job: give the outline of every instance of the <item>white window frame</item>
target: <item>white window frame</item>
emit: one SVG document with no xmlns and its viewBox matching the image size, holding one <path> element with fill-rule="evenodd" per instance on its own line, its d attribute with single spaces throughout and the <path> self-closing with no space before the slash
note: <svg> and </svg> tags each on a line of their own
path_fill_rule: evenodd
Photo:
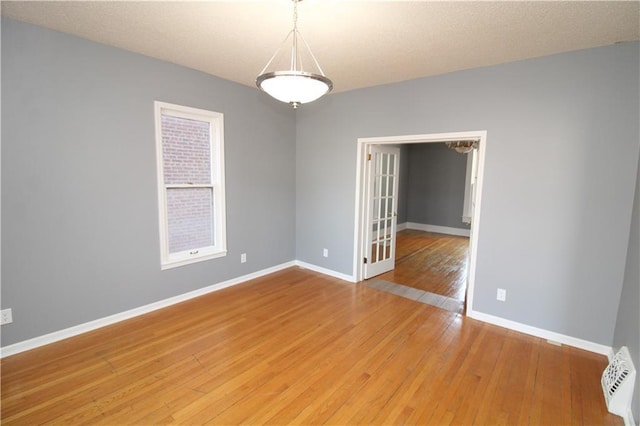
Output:
<svg viewBox="0 0 640 426">
<path fill-rule="evenodd" d="M 475 205 L 475 194 L 477 178 L 477 164 L 478 150 L 477 148 L 466 154 L 467 158 L 465 181 L 464 200 L 462 219 L 462 222 L 466 224 L 471 224 Z"/>
<path fill-rule="evenodd" d="M 155 118 L 156 148 L 159 211 L 160 248 L 161 252 L 161 269 L 163 270 L 220 257 L 226 256 L 227 252 L 226 239 L 226 222 L 224 168 L 224 117 L 221 113 L 156 101 L 154 102 Z M 164 181 L 164 171 L 162 129 L 162 114 L 175 117 L 207 122 L 210 126 L 211 172 L 211 185 L 166 185 Z M 167 201 L 167 188 L 197 188 L 199 187 L 212 187 L 214 244 L 206 247 L 197 247 L 177 253 L 169 253 Z"/>
</svg>

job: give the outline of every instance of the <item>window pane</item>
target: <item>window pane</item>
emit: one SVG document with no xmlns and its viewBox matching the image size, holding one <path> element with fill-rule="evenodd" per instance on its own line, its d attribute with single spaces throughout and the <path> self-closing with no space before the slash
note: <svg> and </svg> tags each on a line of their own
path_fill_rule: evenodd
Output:
<svg viewBox="0 0 640 426">
<path fill-rule="evenodd" d="M 164 184 L 211 184 L 211 158 L 210 135 L 210 126 L 209 122 L 180 118 L 163 114 L 162 122 L 163 162 Z"/>
<path fill-rule="evenodd" d="M 168 230 L 169 253 L 173 253 L 205 247 L 214 245 L 213 212 L 213 196 L 212 188 L 168 188 L 167 193 L 167 208 Z"/>
</svg>

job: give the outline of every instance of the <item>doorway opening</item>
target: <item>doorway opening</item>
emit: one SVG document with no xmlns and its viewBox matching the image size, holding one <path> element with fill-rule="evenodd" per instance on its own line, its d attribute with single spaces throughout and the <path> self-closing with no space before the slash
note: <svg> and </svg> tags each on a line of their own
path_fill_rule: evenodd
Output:
<svg viewBox="0 0 640 426">
<path fill-rule="evenodd" d="M 397 196 L 397 185 L 394 192 L 381 193 L 375 184 L 375 175 L 379 179 L 392 179 L 392 172 L 398 168 L 387 168 L 385 173 L 376 175 L 376 165 L 370 161 L 370 154 L 379 151 L 386 152 L 383 146 L 394 145 L 436 143 L 473 140 L 478 142 L 476 167 L 477 177 L 475 184 L 475 205 L 472 213 L 468 249 L 468 265 L 466 277 L 466 315 L 473 311 L 473 292 L 475 280 L 482 192 L 482 187 L 486 146 L 486 131 L 446 133 L 402 136 L 359 138 L 357 142 L 356 206 L 355 211 L 353 276 L 357 282 L 372 276 L 370 259 L 374 254 L 371 250 L 376 248 L 371 241 L 384 241 L 382 253 L 395 253 L 397 223 L 397 203 L 390 208 L 388 203 L 376 205 L 372 204 L 373 198 L 378 204 L 381 199 Z M 383 227 L 382 233 L 379 229 L 382 223 Z M 379 266 L 374 272 L 380 272 Z M 381 214 L 380 205 L 384 209 Z M 396 266 L 392 263 L 391 270 Z"/>
</svg>

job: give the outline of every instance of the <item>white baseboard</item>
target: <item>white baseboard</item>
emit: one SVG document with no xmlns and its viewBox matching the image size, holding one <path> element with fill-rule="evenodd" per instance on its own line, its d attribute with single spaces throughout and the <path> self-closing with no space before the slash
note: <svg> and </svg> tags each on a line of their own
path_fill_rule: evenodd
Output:
<svg viewBox="0 0 640 426">
<path fill-rule="evenodd" d="M 141 315 L 210 293 L 276 272 L 293 266 L 297 266 L 352 283 L 356 282 L 353 276 L 341 273 L 322 267 L 297 260 L 295 260 L 239 277 L 153 303 L 79 325 L 20 342 L 0 348 L 0 358 L 12 355 L 52 343 Z M 614 354 L 613 348 L 591 342 L 523 324 L 480 312 L 470 310 L 466 313 L 468 317 L 520 332 L 604 355 L 611 360 Z"/>
<path fill-rule="evenodd" d="M 291 261 L 219 283 L 176 296 L 146 305 L 96 320 L 47 334 L 0 348 L 0 358 L 2 358 L 52 343 L 100 328 L 163 308 L 238 284 L 270 274 L 296 265 L 296 261 Z"/>
<path fill-rule="evenodd" d="M 448 227 L 442 226 L 433 225 L 416 223 L 411 222 L 407 222 L 402 225 L 405 225 L 405 229 L 419 230 L 429 232 L 439 233 L 444 234 L 469 237 L 470 235 L 470 229 Z"/>
<path fill-rule="evenodd" d="M 573 337 L 535 327 L 476 311 L 468 311 L 467 314 L 468 317 L 509 329 L 563 344 L 603 355 L 609 357 L 613 352 L 612 347 L 599 344 Z"/>
<path fill-rule="evenodd" d="M 341 273 L 325 268 L 297 260 L 293 262 L 295 265 L 305 269 L 307 269 L 326 275 L 330 276 L 350 282 L 355 283 L 356 281 L 353 276 Z"/>
<path fill-rule="evenodd" d="M 407 222 L 403 222 L 405 223 L 397 224 L 396 230 L 397 232 L 401 231 L 405 229 L 407 229 Z"/>
</svg>

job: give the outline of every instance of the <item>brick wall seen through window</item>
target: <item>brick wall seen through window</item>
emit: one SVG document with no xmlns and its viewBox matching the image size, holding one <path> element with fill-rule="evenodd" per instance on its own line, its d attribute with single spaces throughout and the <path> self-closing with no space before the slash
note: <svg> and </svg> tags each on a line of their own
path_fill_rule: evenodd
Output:
<svg viewBox="0 0 640 426">
<path fill-rule="evenodd" d="M 209 123 L 166 115 L 162 115 L 163 167 L 165 185 L 177 185 L 211 184 L 211 155 Z M 202 247 L 214 244 L 212 206 L 212 188 L 167 188 L 167 211 L 169 254 Z"/>
</svg>

